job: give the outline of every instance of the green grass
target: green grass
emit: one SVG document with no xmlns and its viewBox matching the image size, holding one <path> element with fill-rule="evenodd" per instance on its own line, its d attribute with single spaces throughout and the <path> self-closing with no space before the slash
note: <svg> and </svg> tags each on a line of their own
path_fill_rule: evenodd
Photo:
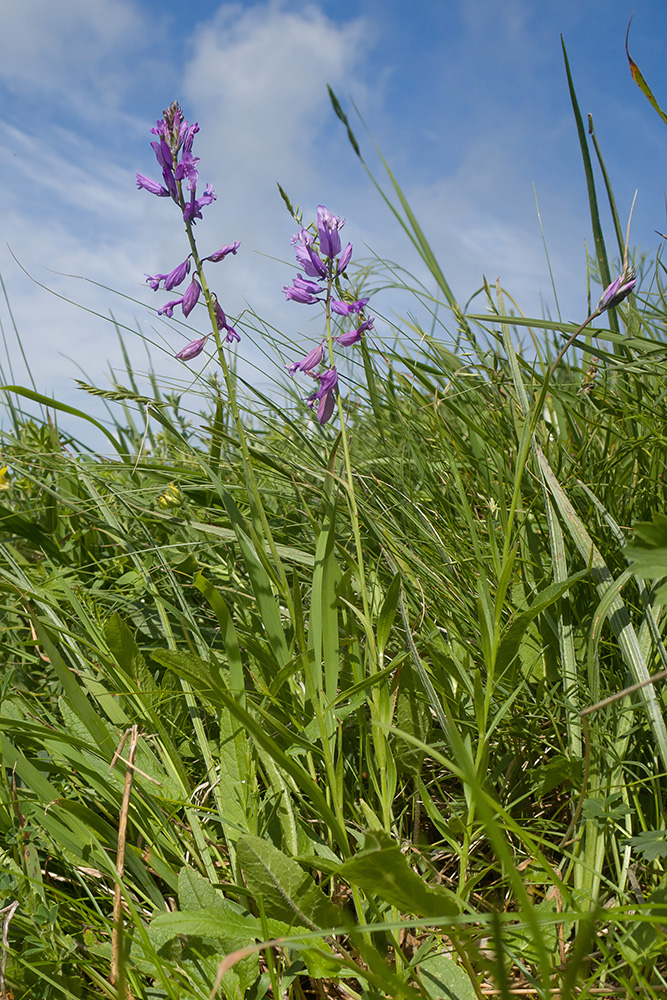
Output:
<svg viewBox="0 0 667 1000">
<path fill-rule="evenodd" d="M 7 389 L 0 516 L 2 615 L 0 878 L 6 947 L 5 988 L 17 998 L 117 998 L 404 997 L 465 1000 L 524 989 L 540 997 L 663 995 L 667 984 L 666 771 L 665 682 L 645 683 L 666 663 L 662 596 L 642 580 L 667 575 L 664 522 L 642 528 L 630 567 L 625 549 L 634 525 L 664 511 L 667 420 L 664 268 L 645 260 L 640 291 L 584 332 L 549 379 L 549 367 L 574 325 L 507 315 L 501 290 L 486 288 L 486 313 L 459 306 L 393 176 L 384 195 L 430 269 L 437 292 L 431 295 L 397 267 L 376 260 L 358 273 L 367 293 L 388 286 L 405 301 L 405 316 L 352 355 L 343 396 L 346 436 L 336 420 L 321 429 L 299 402 L 278 408 L 230 375 L 239 418 L 215 382 L 200 382 L 197 394 L 162 393 L 154 378 L 106 390 L 113 453 L 97 456 L 54 422 L 34 416 L 35 390 Z M 593 275 L 616 272 L 597 233 Z M 432 312 L 428 332 L 407 316 Z M 118 831 L 125 837 L 124 869 L 119 877 Z M 634 692 L 585 710 L 641 682 Z"/>
</svg>

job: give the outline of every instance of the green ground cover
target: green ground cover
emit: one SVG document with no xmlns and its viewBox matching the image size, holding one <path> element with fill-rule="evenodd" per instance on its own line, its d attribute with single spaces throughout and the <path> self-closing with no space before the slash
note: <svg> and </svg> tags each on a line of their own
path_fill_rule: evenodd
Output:
<svg viewBox="0 0 667 1000">
<path fill-rule="evenodd" d="M 523 317 L 499 288 L 484 286 L 468 306 L 458 304 L 400 190 L 388 172 L 384 195 L 432 274 L 433 293 L 387 262 L 350 266 L 349 301 L 390 289 L 405 302 L 403 317 L 376 317 L 376 331 L 350 349 L 333 415 L 322 427 L 298 398 L 280 406 L 237 378 L 220 343 L 222 377 L 203 376 L 186 396 L 152 383 L 150 396 L 128 368 L 126 384 L 104 389 L 110 454 L 93 454 L 72 429 L 91 420 L 20 386 L 6 389 L 0 501 L 1 684 L 0 877 L 3 930 L 2 987 L 13 998 L 199 998 L 326 997 L 472 1000 L 486 996 L 663 996 L 667 984 L 666 769 L 664 590 L 652 583 L 667 575 L 667 364 L 664 268 L 660 260 L 635 261 L 639 278 L 632 294 L 596 317 L 558 359 L 576 324 Z M 608 259 L 590 186 L 595 246 L 589 277 L 604 288 L 624 269 L 625 236 L 609 189 L 617 246 Z M 428 330 L 410 317 L 431 315 Z"/>
</svg>

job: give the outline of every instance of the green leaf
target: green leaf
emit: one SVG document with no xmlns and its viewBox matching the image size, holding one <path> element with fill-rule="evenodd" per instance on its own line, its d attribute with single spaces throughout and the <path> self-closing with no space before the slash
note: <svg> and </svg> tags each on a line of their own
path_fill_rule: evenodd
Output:
<svg viewBox="0 0 667 1000">
<path fill-rule="evenodd" d="M 33 545 L 41 549 L 52 558 L 59 562 L 63 562 L 63 556 L 59 547 L 40 525 L 0 504 L 0 535 L 5 536 L 13 536 L 25 539 Z"/>
<path fill-rule="evenodd" d="M 659 857 L 667 857 L 667 831 L 663 829 L 661 830 L 646 830 L 631 838 L 626 841 L 649 862 L 654 860 Z"/>
<path fill-rule="evenodd" d="M 396 573 L 391 582 L 388 589 L 378 616 L 377 629 L 377 643 L 379 652 L 383 653 L 387 643 L 395 616 L 398 604 L 401 584 L 401 573 Z"/>
<path fill-rule="evenodd" d="M 634 525 L 636 542 L 626 546 L 625 553 L 631 564 L 632 573 L 645 579 L 659 579 L 667 576 L 667 516 L 660 513 L 654 513 L 652 522 L 640 522 Z M 655 597 L 656 603 L 667 603 L 667 584 L 657 590 Z"/>
<path fill-rule="evenodd" d="M 433 1000 L 476 1000 L 476 993 L 474 987 L 465 971 L 452 959 L 440 954 L 432 954 L 420 963 L 420 972 L 423 985 L 428 996 Z"/>
<path fill-rule="evenodd" d="M 459 910 L 443 890 L 428 887 L 421 876 L 411 869 L 399 846 L 387 835 L 378 830 L 366 834 L 364 849 L 340 867 L 338 874 L 347 881 L 358 886 L 369 896 L 378 896 L 385 902 L 398 908 L 403 914 L 421 917 L 454 916 Z"/>
<path fill-rule="evenodd" d="M 341 922 L 341 913 L 308 874 L 294 861 L 271 844 L 256 836 L 244 835 L 237 843 L 237 857 L 242 869 L 249 892 L 256 898 L 261 898 L 267 916 L 292 924 L 296 923 L 312 930 L 335 926 Z"/>
<path fill-rule="evenodd" d="M 180 908 L 185 911 L 220 908 L 225 909 L 225 901 L 221 891 L 216 889 L 209 880 L 205 878 L 191 867 L 186 865 L 180 870 L 178 878 L 178 893 Z"/>
<path fill-rule="evenodd" d="M 631 74 L 635 82 L 656 112 L 657 112 L 665 124 L 667 124 L 667 114 L 662 110 L 645 80 L 638 66 L 631 57 L 629 52 L 628 43 L 629 32 L 632 19 L 631 17 L 626 32 L 625 48 Z"/>
<path fill-rule="evenodd" d="M 223 597 L 205 576 L 200 571 L 194 580 L 194 584 L 207 600 L 214 612 L 220 627 L 222 640 L 226 651 L 232 689 L 242 701 L 244 687 L 244 680 L 243 667 L 237 634 L 227 605 Z"/>
<path fill-rule="evenodd" d="M 518 654 L 522 637 L 534 619 L 557 601 L 567 592 L 576 581 L 582 579 L 588 575 L 588 570 L 583 570 L 570 576 L 565 580 L 550 585 L 535 597 L 528 609 L 516 612 L 499 645 L 496 660 L 496 671 L 501 672 L 514 658 Z"/>
</svg>

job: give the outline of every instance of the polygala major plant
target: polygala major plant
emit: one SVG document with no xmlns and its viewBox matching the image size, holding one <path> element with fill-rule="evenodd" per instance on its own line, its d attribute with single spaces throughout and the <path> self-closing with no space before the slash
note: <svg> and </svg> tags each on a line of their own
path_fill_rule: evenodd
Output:
<svg viewBox="0 0 667 1000">
<path fill-rule="evenodd" d="M 303 227 L 291 238 L 296 257 L 307 277 L 298 274 L 290 285 L 283 288 L 286 299 L 307 305 L 323 302 L 325 309 L 325 338 L 303 358 L 288 366 L 289 373 L 303 372 L 319 382 L 318 388 L 309 395 L 306 401 L 311 409 L 317 408 L 317 417 L 320 424 L 324 424 L 332 417 L 338 386 L 338 373 L 335 363 L 334 342 L 345 349 L 359 342 L 363 334 L 373 329 L 373 319 L 364 317 L 369 298 L 352 301 L 344 297 L 340 280 L 351 260 L 353 247 L 350 242 L 342 249 L 340 232 L 346 220 L 334 215 L 324 205 L 319 205 L 317 211 L 316 235 Z M 344 318 L 355 317 L 360 321 L 357 327 L 337 335 L 332 335 L 332 314 Z M 334 289 L 339 297 L 333 298 Z M 314 371 L 324 366 L 323 371 Z"/>
<path fill-rule="evenodd" d="M 198 123 L 189 124 L 184 118 L 178 102 L 173 102 L 151 131 L 157 138 L 151 144 L 162 171 L 163 184 L 137 173 L 137 186 L 159 197 L 170 197 L 180 209 L 191 249 L 187 257 L 167 274 L 146 275 L 146 281 L 155 292 L 161 287 L 169 292 L 183 283 L 190 273 L 192 260 L 195 273 L 183 295 L 164 304 L 158 311 L 159 315 L 173 316 L 174 309 L 179 305 L 186 319 L 197 304 L 202 293 L 212 322 L 212 331 L 221 352 L 221 335 L 224 330 L 226 344 L 241 340 L 240 336 L 228 321 L 216 294 L 209 290 L 203 271 L 203 262 L 218 263 L 230 254 L 236 254 L 240 245 L 239 241 L 222 246 L 219 250 L 205 257 L 199 257 L 193 230 L 197 219 L 202 219 L 202 210 L 213 202 L 216 196 L 211 185 L 207 184 L 202 195 L 197 197 L 199 158 L 194 156 L 192 150 L 195 135 L 199 130 Z M 202 351 L 212 333 L 208 333 L 188 343 L 175 356 L 183 361 L 194 360 Z"/>
</svg>

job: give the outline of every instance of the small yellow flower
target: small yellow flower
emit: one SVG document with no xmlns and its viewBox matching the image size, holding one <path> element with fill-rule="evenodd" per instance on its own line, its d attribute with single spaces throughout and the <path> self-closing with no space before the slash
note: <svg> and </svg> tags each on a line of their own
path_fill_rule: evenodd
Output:
<svg viewBox="0 0 667 1000">
<path fill-rule="evenodd" d="M 11 483 L 9 480 L 7 475 L 9 467 L 5 466 L 0 468 L 0 490 L 5 490 L 11 488 Z"/>
</svg>

